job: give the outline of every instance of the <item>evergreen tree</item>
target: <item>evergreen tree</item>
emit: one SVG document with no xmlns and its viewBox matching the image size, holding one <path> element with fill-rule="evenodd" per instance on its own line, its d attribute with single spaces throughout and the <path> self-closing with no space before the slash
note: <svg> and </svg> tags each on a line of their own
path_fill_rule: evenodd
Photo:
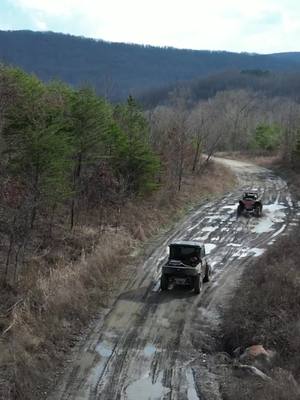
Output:
<svg viewBox="0 0 300 400">
<path fill-rule="evenodd" d="M 71 122 L 70 133 L 72 138 L 73 148 L 73 160 L 74 164 L 72 176 L 73 186 L 73 198 L 71 204 L 71 229 L 74 223 L 76 203 L 78 202 L 78 198 L 83 189 L 84 183 L 92 173 L 93 169 L 98 164 L 101 159 L 105 158 L 103 143 L 103 136 L 105 136 L 111 123 L 111 108 L 104 100 L 98 97 L 92 89 L 86 87 L 74 92 L 71 97 Z"/>
<path fill-rule="evenodd" d="M 119 149 L 120 152 L 116 161 L 118 172 L 124 177 L 127 187 L 127 191 L 139 193 L 154 189 L 156 186 L 156 176 L 159 171 L 159 162 L 158 158 L 154 153 L 151 148 L 149 140 L 149 127 L 146 120 L 134 99 L 130 95 L 125 105 L 118 105 L 115 109 L 115 117 L 120 127 L 126 136 L 126 140 L 122 140 L 122 145 Z"/>
<path fill-rule="evenodd" d="M 252 147 L 255 149 L 265 151 L 272 151 L 277 150 L 280 144 L 281 132 L 279 125 L 274 125 L 261 124 L 256 127 L 252 143 Z"/>
<path fill-rule="evenodd" d="M 6 147 L 6 152 L 8 159 L 8 167 L 11 172 L 21 178 L 25 185 L 31 198 L 31 228 L 33 226 L 38 208 L 41 203 L 52 205 L 69 195 L 68 172 L 71 149 L 61 105 L 58 88 L 44 86 L 37 78 L 25 74 L 17 69 L 11 72 L 18 89 L 14 104 L 8 110 L 6 114 L 6 121 L 3 131 Z"/>
</svg>

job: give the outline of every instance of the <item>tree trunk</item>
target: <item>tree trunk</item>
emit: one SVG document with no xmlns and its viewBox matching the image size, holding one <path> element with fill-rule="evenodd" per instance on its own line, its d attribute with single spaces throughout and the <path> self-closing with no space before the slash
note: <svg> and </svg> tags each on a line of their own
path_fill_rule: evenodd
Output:
<svg viewBox="0 0 300 400">
<path fill-rule="evenodd" d="M 34 191 L 33 206 L 31 216 L 30 228 L 33 229 L 35 220 L 36 219 L 37 209 L 37 204 L 39 195 L 38 194 L 39 175 L 39 166 L 37 165 L 35 173 L 34 187 L 33 190 Z"/>
<path fill-rule="evenodd" d="M 5 281 L 7 284 L 8 279 L 8 275 L 10 259 L 12 251 L 13 243 L 13 236 L 11 233 L 10 238 L 10 240 L 9 247 L 6 259 L 5 276 Z"/>
<path fill-rule="evenodd" d="M 196 148 L 193 162 L 192 170 L 193 174 L 196 170 L 196 169 L 199 159 L 200 150 L 201 140 L 197 140 L 197 144 Z"/>
<path fill-rule="evenodd" d="M 14 233 L 16 220 L 16 216 L 15 215 L 12 223 L 10 237 L 9 242 L 9 246 L 6 259 L 5 274 L 4 278 L 6 283 L 8 280 L 8 275 L 10 260 L 14 242 Z"/>
<path fill-rule="evenodd" d="M 70 228 L 72 231 L 74 226 L 75 220 L 75 203 L 76 205 L 75 198 L 78 184 L 81 173 L 82 163 L 82 153 L 80 152 L 77 157 L 77 164 L 74 169 L 73 178 L 73 185 L 74 195 L 71 204 L 70 224 Z"/>
<path fill-rule="evenodd" d="M 73 230 L 74 225 L 74 221 L 75 205 L 75 201 L 73 197 L 71 204 L 71 208 L 70 223 L 70 229 Z"/>
<path fill-rule="evenodd" d="M 184 152 L 183 148 L 181 148 L 180 153 L 179 167 L 178 176 L 178 191 L 182 190 L 181 189 L 183 173 L 184 161 Z"/>
<path fill-rule="evenodd" d="M 19 255 L 21 251 L 22 245 L 19 245 L 18 249 L 16 253 L 15 259 L 14 274 L 14 278 L 13 283 L 15 284 L 17 280 L 18 270 L 19 262 L 18 264 L 19 259 Z"/>
<path fill-rule="evenodd" d="M 50 221 L 49 226 L 49 228 L 48 235 L 50 239 L 52 236 L 52 232 L 54 221 L 55 209 L 56 211 L 57 204 L 55 204 L 57 203 L 53 204 L 51 211 Z"/>
</svg>

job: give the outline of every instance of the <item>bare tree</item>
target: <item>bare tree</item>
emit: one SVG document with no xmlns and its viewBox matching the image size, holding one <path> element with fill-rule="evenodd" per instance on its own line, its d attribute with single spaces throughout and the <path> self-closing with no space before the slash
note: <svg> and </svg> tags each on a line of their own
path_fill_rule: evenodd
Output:
<svg viewBox="0 0 300 400">
<path fill-rule="evenodd" d="M 282 102 L 279 109 L 276 114 L 278 122 L 283 130 L 282 144 L 281 148 L 282 154 L 282 158 L 286 163 L 291 164 L 293 163 L 293 156 L 296 146 L 299 135 L 300 119 L 300 106 L 296 103 L 291 100 L 287 100 Z"/>
</svg>

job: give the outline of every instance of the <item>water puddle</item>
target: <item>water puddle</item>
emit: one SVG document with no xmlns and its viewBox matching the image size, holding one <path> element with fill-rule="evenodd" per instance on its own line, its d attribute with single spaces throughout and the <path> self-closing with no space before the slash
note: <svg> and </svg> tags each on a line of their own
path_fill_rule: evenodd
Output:
<svg viewBox="0 0 300 400">
<path fill-rule="evenodd" d="M 206 234 L 201 236 L 195 237 L 191 240 L 203 242 L 208 239 L 208 238 L 210 234 L 210 232 L 209 232 Z"/>
<path fill-rule="evenodd" d="M 274 230 L 273 223 L 273 222 L 271 219 L 267 218 L 262 220 L 256 225 L 256 226 L 252 228 L 252 231 L 259 234 L 266 233 L 270 232 Z"/>
<path fill-rule="evenodd" d="M 113 349 L 112 345 L 108 341 L 104 340 L 97 345 L 95 349 L 98 354 L 99 354 L 101 358 L 97 363 L 93 369 L 92 369 L 88 378 L 87 383 L 88 383 L 87 388 L 93 388 L 97 385 L 102 374 L 106 367 L 107 363 L 109 359 L 113 353 Z M 84 397 L 82 398 L 86 398 L 88 397 Z"/>
<path fill-rule="evenodd" d="M 158 292 L 160 288 L 160 280 L 158 280 L 155 284 L 155 285 L 152 290 L 152 292 Z"/>
<path fill-rule="evenodd" d="M 264 210 L 265 209 L 269 211 L 269 213 L 274 214 L 274 216 L 280 217 L 283 218 L 285 217 L 285 213 L 281 211 L 287 208 L 284 204 L 281 204 L 277 202 L 274 203 L 266 206 L 264 206 Z"/>
<path fill-rule="evenodd" d="M 291 207 L 292 209 L 293 205 L 292 199 L 290 194 L 286 196 L 286 199 L 289 205 L 289 207 Z"/>
<path fill-rule="evenodd" d="M 197 227 L 200 223 L 199 220 L 197 223 L 193 225 L 188 228 L 187 227 L 187 231 L 189 231 L 189 232 L 197 228 Z"/>
<path fill-rule="evenodd" d="M 212 243 L 205 243 L 205 248 L 206 254 L 210 254 L 212 250 L 216 248 L 216 245 Z"/>
<path fill-rule="evenodd" d="M 217 228 L 218 230 L 218 226 L 206 226 L 207 227 L 203 227 L 201 230 L 204 232 L 212 232 L 216 230 Z"/>
<path fill-rule="evenodd" d="M 96 387 L 103 372 L 105 368 L 106 364 L 105 362 L 99 362 L 91 371 L 88 377 L 87 383 L 87 387 L 89 391 L 89 388 L 94 388 Z"/>
<path fill-rule="evenodd" d="M 108 358 L 112 355 L 113 351 L 112 347 L 110 346 L 112 345 L 105 341 L 102 341 L 104 342 L 100 342 L 96 347 L 96 350 L 97 352 L 101 357 Z"/>
<path fill-rule="evenodd" d="M 287 207 L 281 204 L 280 205 L 277 201 L 273 204 L 264 206 L 263 211 L 263 216 L 257 224 L 253 227 L 251 228 L 252 232 L 260 234 L 270 232 L 276 229 L 272 226 L 276 223 L 280 223 L 284 221 L 285 217 L 285 213 L 283 210 Z"/>
<path fill-rule="evenodd" d="M 286 224 L 285 223 L 282 227 L 271 236 L 273 238 L 277 236 L 283 232 L 286 228 Z"/>
<path fill-rule="evenodd" d="M 220 215 L 209 215 L 211 216 L 207 216 L 208 222 L 209 224 L 209 221 L 213 221 L 220 220 L 220 219 L 223 220 L 225 220 L 223 219 L 225 218 Z"/>
<path fill-rule="evenodd" d="M 265 251 L 265 249 L 257 248 L 253 248 L 249 251 L 252 253 L 254 253 L 253 255 L 254 257 L 258 257 L 262 255 Z"/>
<path fill-rule="evenodd" d="M 261 248 L 256 248 L 245 247 L 241 248 L 234 254 L 230 257 L 236 258 L 234 257 L 240 258 L 244 258 L 249 256 L 258 257 L 262 255 L 266 250 Z"/>
<path fill-rule="evenodd" d="M 240 258 L 244 258 L 248 256 L 249 254 L 249 250 L 251 249 L 247 248 L 243 248 L 241 249 L 236 253 L 231 255 L 230 258 L 234 258 L 236 257 Z"/>
<path fill-rule="evenodd" d="M 219 242 L 220 240 L 220 236 L 216 236 L 210 239 L 215 242 Z"/>
<path fill-rule="evenodd" d="M 187 396 L 188 400 L 199 400 L 195 387 L 194 377 L 192 371 L 193 370 L 190 370 L 186 372 L 187 381 L 188 385 Z"/>
<path fill-rule="evenodd" d="M 157 350 L 155 346 L 151 344 L 149 344 L 144 348 L 144 352 L 143 350 L 145 356 L 147 357 L 151 357 Z"/>
<path fill-rule="evenodd" d="M 233 204 L 235 205 L 227 205 L 222 207 L 222 209 L 227 210 L 230 212 L 232 211 L 236 211 L 237 207 L 237 204 Z"/>
<path fill-rule="evenodd" d="M 151 377 L 148 375 L 136 381 L 129 385 L 126 389 L 126 400 L 162 400 L 165 395 L 170 391 L 169 389 L 164 387 L 161 382 L 163 377 L 163 373 L 160 373 L 156 381 L 153 381 Z"/>
</svg>

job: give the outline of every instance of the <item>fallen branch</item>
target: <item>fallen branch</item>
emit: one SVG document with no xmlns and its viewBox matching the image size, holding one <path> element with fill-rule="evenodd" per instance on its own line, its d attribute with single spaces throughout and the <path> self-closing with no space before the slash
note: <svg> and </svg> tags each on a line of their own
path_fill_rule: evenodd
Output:
<svg viewBox="0 0 300 400">
<path fill-rule="evenodd" d="M 24 298 L 22 298 L 20 299 L 6 310 L 3 314 L 0 314 L 0 318 L 4 318 L 8 316 L 10 313 L 14 311 L 17 306 L 23 302 L 24 302 Z"/>
<path fill-rule="evenodd" d="M 15 325 L 16 319 L 14 318 L 12 322 L 3 332 L 1 336 L 5 336 L 4 335 L 11 330 L 11 328 Z"/>
</svg>

